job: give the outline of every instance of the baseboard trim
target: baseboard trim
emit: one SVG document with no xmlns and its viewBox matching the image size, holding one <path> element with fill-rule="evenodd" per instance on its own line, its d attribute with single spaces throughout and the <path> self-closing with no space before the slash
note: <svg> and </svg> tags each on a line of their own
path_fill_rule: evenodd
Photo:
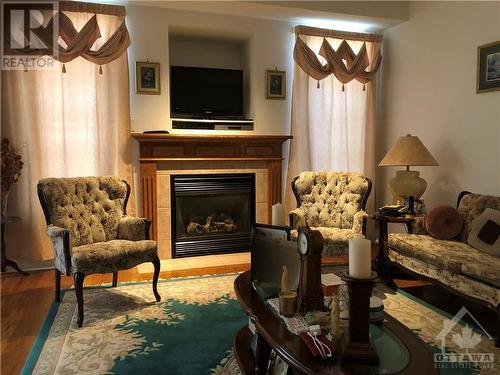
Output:
<svg viewBox="0 0 500 375">
<path fill-rule="evenodd" d="M 55 260 L 51 259 L 50 260 L 38 261 L 33 262 L 25 261 L 19 261 L 17 262 L 20 268 L 24 271 L 30 272 L 31 271 L 37 271 L 54 269 L 54 261 Z M 18 272 L 9 267 L 7 269 L 7 273 L 15 273 Z"/>
</svg>

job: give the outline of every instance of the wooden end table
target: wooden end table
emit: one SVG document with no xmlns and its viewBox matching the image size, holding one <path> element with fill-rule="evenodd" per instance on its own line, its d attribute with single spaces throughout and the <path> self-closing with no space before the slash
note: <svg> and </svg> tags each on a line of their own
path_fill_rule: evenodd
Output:
<svg viewBox="0 0 500 375">
<path fill-rule="evenodd" d="M 1 263 L 0 261 L 1 267 L 1 273 L 6 272 L 7 265 L 13 268 L 18 272 L 23 275 L 28 275 L 30 274 L 20 269 L 16 262 L 11 260 L 6 257 L 5 229 L 5 225 L 20 222 L 22 218 L 15 216 L 2 216 L 1 219 Z"/>
<path fill-rule="evenodd" d="M 412 225 L 416 218 L 417 217 L 395 216 L 391 216 L 383 215 L 377 212 L 371 215 L 371 218 L 379 222 L 379 250 L 377 256 L 375 260 L 375 266 L 377 270 L 383 269 L 387 263 L 388 257 L 387 250 L 386 252 L 387 246 L 386 245 L 388 241 L 388 223 L 398 223 L 405 224 L 408 233 L 412 233 Z"/>
</svg>

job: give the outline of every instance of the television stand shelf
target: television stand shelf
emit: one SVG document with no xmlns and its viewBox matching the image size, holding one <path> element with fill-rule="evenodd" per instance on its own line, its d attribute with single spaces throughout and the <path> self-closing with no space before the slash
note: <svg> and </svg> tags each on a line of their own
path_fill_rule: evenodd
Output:
<svg viewBox="0 0 500 375">
<path fill-rule="evenodd" d="M 250 119 L 246 120 L 206 119 L 198 119 L 176 118 L 172 118 L 172 129 L 185 129 L 208 130 L 250 130 L 250 131 L 254 129 L 254 121 Z"/>
</svg>

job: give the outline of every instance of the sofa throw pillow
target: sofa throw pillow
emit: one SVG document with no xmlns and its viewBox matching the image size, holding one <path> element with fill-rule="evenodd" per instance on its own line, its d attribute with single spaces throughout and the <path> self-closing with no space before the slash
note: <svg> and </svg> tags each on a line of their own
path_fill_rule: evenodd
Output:
<svg viewBox="0 0 500 375">
<path fill-rule="evenodd" d="M 425 215 L 425 227 L 428 233 L 435 238 L 444 240 L 451 239 L 459 235 L 463 227 L 464 222 L 463 218 L 456 209 L 450 206 L 441 206 L 434 208 Z"/>
<path fill-rule="evenodd" d="M 471 230 L 468 237 L 468 244 L 481 251 L 500 257 L 500 211 L 495 209 L 487 208 L 484 212 L 473 221 L 471 226 Z"/>
</svg>

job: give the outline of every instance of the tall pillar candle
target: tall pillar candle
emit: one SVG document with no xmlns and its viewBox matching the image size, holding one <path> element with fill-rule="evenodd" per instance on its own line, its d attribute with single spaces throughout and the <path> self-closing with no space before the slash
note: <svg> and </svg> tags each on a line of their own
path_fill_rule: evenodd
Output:
<svg viewBox="0 0 500 375">
<path fill-rule="evenodd" d="M 272 206 L 272 225 L 279 226 L 283 226 L 285 225 L 284 214 L 284 205 L 280 203 L 277 203 Z"/>
<path fill-rule="evenodd" d="M 349 276 L 353 278 L 366 279 L 371 277 L 371 243 L 368 239 L 362 238 L 358 238 L 349 240 Z"/>
<path fill-rule="evenodd" d="M 282 270 L 283 268 L 281 283 L 281 292 L 285 292 L 289 291 L 289 279 L 288 270 L 286 265 L 283 265 Z"/>
</svg>

